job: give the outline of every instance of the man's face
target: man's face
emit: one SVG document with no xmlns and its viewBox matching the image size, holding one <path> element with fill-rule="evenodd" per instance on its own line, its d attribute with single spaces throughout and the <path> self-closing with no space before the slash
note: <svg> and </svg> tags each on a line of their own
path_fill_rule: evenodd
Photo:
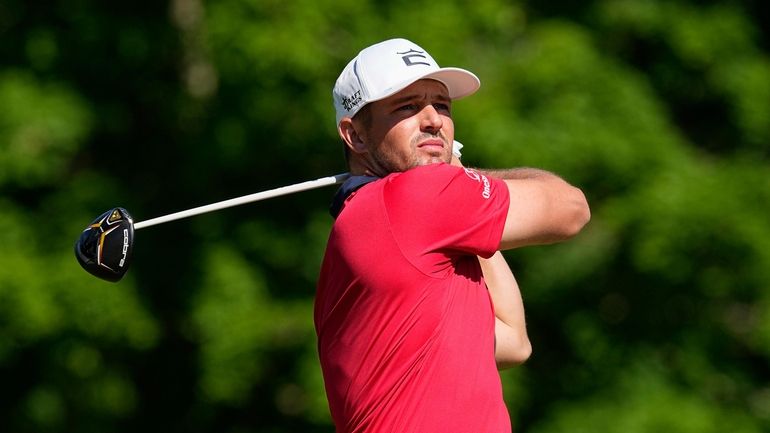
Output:
<svg viewBox="0 0 770 433">
<path fill-rule="evenodd" d="M 361 138 L 367 145 L 369 153 L 369 161 L 379 176 L 387 173 L 404 171 L 417 166 L 440 162 L 450 163 L 452 154 L 452 144 L 454 137 L 454 127 L 451 115 L 451 102 L 446 87 L 436 80 L 424 79 L 416 82 L 391 97 L 369 104 L 369 121 L 364 125 L 359 121 L 356 129 L 361 131 Z"/>
</svg>

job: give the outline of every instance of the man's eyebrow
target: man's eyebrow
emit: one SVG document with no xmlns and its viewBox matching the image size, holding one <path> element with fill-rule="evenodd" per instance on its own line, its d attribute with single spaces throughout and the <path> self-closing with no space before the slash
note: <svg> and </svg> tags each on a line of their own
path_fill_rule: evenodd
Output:
<svg viewBox="0 0 770 433">
<path fill-rule="evenodd" d="M 452 99 L 448 96 L 443 94 L 439 94 L 435 96 L 435 98 L 443 102 L 450 102 L 451 100 Z"/>
<path fill-rule="evenodd" d="M 432 98 L 438 100 L 442 102 L 450 102 L 451 98 L 443 94 L 430 95 L 426 93 L 414 93 L 412 94 L 407 94 L 396 99 L 392 100 L 392 104 L 398 104 L 410 101 L 416 99 L 424 100 Z"/>
</svg>

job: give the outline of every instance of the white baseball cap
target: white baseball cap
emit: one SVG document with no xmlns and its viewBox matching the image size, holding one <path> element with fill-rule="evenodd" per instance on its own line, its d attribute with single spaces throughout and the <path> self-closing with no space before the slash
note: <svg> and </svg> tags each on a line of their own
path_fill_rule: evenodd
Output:
<svg viewBox="0 0 770 433">
<path fill-rule="evenodd" d="M 473 94 L 480 86 L 480 81 L 476 75 L 466 70 L 452 67 L 441 68 L 427 51 L 409 40 L 398 38 L 384 41 L 365 48 L 347 64 L 335 83 L 333 94 L 337 125 L 343 117 L 352 117 L 366 104 L 386 98 L 402 90 L 418 80 L 428 78 L 440 81 L 448 88 L 450 99 L 457 99 Z"/>
</svg>

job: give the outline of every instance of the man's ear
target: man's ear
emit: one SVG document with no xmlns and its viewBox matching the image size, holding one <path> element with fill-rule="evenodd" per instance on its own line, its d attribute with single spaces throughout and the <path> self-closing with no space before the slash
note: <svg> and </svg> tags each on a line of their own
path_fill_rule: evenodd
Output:
<svg viewBox="0 0 770 433">
<path fill-rule="evenodd" d="M 340 120 L 338 127 L 338 132 L 347 147 L 354 153 L 363 153 L 367 151 L 367 147 L 361 136 L 357 130 L 355 125 L 351 118 L 345 117 Z"/>
</svg>

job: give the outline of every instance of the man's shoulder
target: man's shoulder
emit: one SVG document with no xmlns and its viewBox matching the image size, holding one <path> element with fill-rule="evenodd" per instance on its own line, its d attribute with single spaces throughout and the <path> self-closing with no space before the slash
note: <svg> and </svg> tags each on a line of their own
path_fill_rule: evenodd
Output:
<svg viewBox="0 0 770 433">
<path fill-rule="evenodd" d="M 489 177 L 483 173 L 473 169 L 442 163 L 438 163 L 413 168 L 407 171 L 386 176 L 380 183 L 386 197 L 419 202 L 423 206 L 430 206 L 435 199 L 443 200 L 443 204 L 457 205 L 457 200 L 461 200 L 469 204 L 480 204 L 491 201 L 497 203 L 499 199 L 508 200 L 508 192 L 503 180 Z"/>
<path fill-rule="evenodd" d="M 409 188 L 418 187 L 423 190 L 432 190 L 445 188 L 451 184 L 455 188 L 474 187 L 482 181 L 483 176 L 476 171 L 472 169 L 456 166 L 444 163 L 436 163 L 427 165 L 415 167 L 404 172 L 392 173 L 381 180 L 383 186 L 390 185 L 397 187 L 404 187 Z"/>
<path fill-rule="evenodd" d="M 382 179 L 389 183 L 407 183 L 418 182 L 422 184 L 428 183 L 443 182 L 447 179 L 452 178 L 462 171 L 462 168 L 443 163 L 434 163 L 415 167 L 403 172 L 392 173 Z"/>
</svg>

